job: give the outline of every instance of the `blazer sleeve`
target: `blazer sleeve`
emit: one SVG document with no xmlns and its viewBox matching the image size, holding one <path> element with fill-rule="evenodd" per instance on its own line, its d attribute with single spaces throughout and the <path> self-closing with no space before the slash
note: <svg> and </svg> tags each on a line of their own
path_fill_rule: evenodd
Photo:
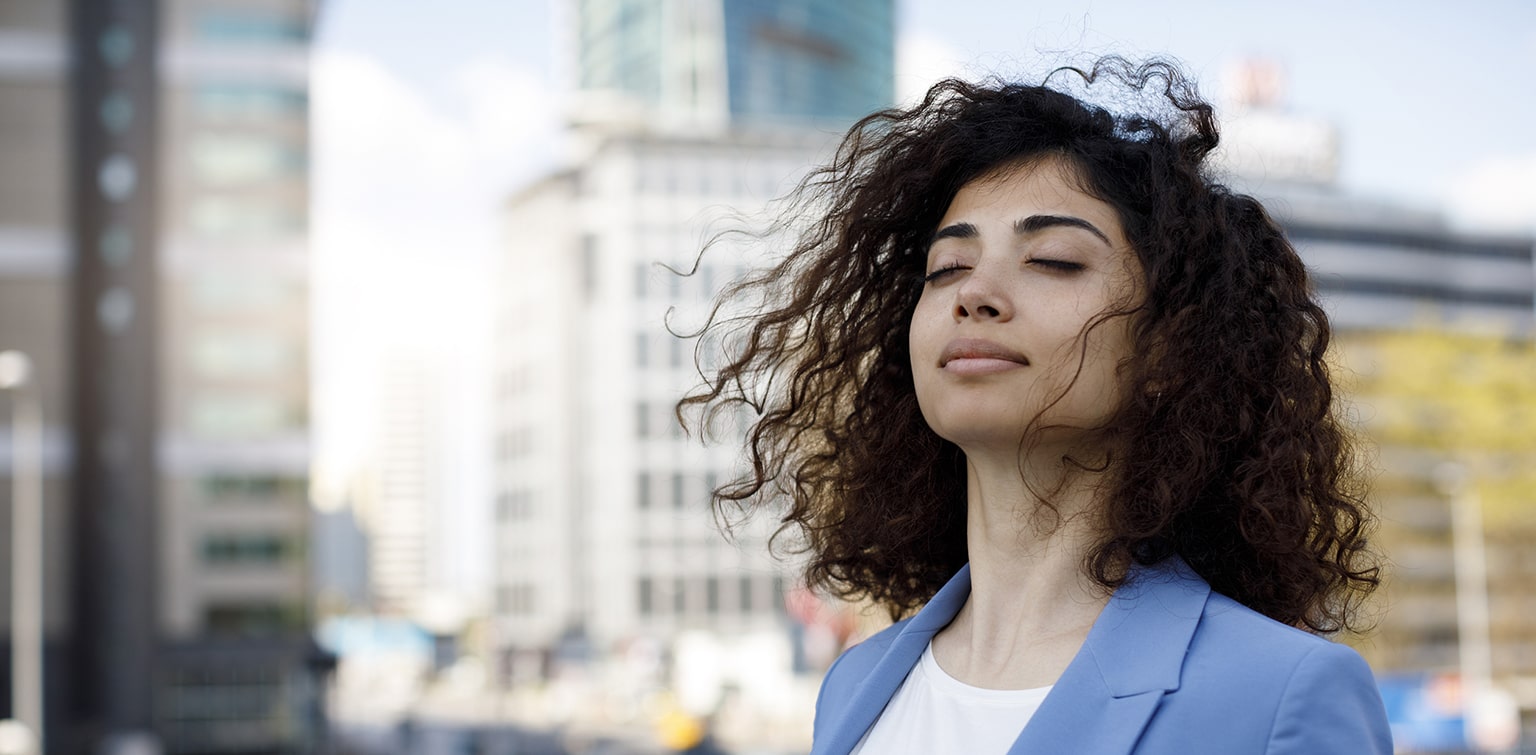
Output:
<svg viewBox="0 0 1536 755">
<path fill-rule="evenodd" d="M 1327 641 L 1305 655 L 1294 669 L 1280 700 L 1266 750 L 1267 755 L 1391 755 L 1393 748 L 1384 706 L 1370 668 L 1354 649 Z"/>
<path fill-rule="evenodd" d="M 822 681 L 815 704 L 815 710 L 813 722 L 813 741 L 817 741 L 826 735 L 835 714 L 827 708 L 834 706 L 836 701 L 840 701 L 846 699 L 834 692 L 829 693 L 829 688 L 834 690 L 841 686 L 845 686 L 838 671 L 840 666 L 848 656 L 850 651 L 844 651 L 829 668 Z"/>
</svg>

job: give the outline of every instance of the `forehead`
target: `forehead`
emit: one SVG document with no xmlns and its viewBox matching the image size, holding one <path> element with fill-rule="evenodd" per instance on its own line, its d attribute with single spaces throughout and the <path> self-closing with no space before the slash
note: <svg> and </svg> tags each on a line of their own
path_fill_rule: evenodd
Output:
<svg viewBox="0 0 1536 755">
<path fill-rule="evenodd" d="M 963 185 L 952 199 L 945 215 L 945 221 L 957 220 L 959 215 L 987 211 L 1025 215 L 1046 212 L 1075 215 L 1091 221 L 1105 230 L 1121 231 L 1118 215 L 1114 207 L 1084 191 L 1085 182 L 1079 169 L 1067 159 L 1053 155 L 1038 157 L 993 168 Z"/>
</svg>

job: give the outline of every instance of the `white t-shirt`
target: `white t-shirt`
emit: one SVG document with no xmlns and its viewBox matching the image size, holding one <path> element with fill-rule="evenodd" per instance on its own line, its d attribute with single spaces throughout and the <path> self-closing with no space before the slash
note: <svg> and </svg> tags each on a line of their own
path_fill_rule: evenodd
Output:
<svg viewBox="0 0 1536 755">
<path fill-rule="evenodd" d="M 932 755 L 936 753 L 963 753 L 979 755 L 1001 755 L 1007 752 L 1050 691 L 1051 687 L 1017 690 L 996 690 L 975 687 L 956 680 L 940 668 L 933 655 L 931 641 L 919 661 L 892 698 L 877 721 L 853 749 L 853 755 Z"/>
</svg>

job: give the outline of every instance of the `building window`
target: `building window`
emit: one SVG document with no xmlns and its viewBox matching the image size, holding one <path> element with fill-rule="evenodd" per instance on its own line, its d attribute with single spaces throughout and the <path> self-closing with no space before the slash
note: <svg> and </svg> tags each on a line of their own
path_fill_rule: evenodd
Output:
<svg viewBox="0 0 1536 755">
<path fill-rule="evenodd" d="M 638 508 L 646 509 L 651 506 L 651 477 L 649 472 L 641 471 L 637 477 L 637 487 L 636 491 Z"/>
<path fill-rule="evenodd" d="M 290 680 L 284 680 L 283 663 L 272 663 L 271 651 L 253 650 L 231 663 L 228 658 L 172 658 L 159 665 L 155 672 L 166 682 L 158 691 L 155 701 L 170 729 L 182 737 L 182 746 L 169 752 L 210 751 L 219 733 L 226 732 L 229 725 L 258 726 L 260 731 L 273 731 L 285 724 L 283 699 L 293 690 Z M 205 746 L 187 746 L 189 742 L 197 742 Z"/>
<path fill-rule="evenodd" d="M 636 434 L 640 439 L 648 438 L 650 434 L 650 406 L 645 402 L 639 402 L 636 406 Z"/>
<path fill-rule="evenodd" d="M 684 579 L 680 577 L 673 578 L 673 612 L 677 615 L 684 615 L 687 605 L 687 596 L 686 583 Z"/>
<path fill-rule="evenodd" d="M 586 298 L 591 299 L 596 293 L 599 285 L 598 274 L 598 269 L 600 262 L 599 240 L 595 234 L 588 233 L 581 236 L 580 264 L 580 279 L 583 293 Z"/>
<path fill-rule="evenodd" d="M 215 566 L 275 565 L 296 554 L 296 543 L 289 537 L 271 534 L 237 534 L 233 535 L 217 535 L 209 537 L 203 541 L 203 562 Z"/>
<path fill-rule="evenodd" d="M 641 616 L 650 616 L 654 614 L 654 590 L 653 580 L 648 577 L 642 577 L 637 580 L 637 593 L 638 609 Z"/>
<path fill-rule="evenodd" d="M 303 301 L 303 293 L 292 284 L 272 276 L 265 276 L 208 272 L 199 274 L 189 282 L 190 301 L 201 311 L 214 312 L 227 312 L 237 310 L 255 310 L 265 313 L 279 311 Z"/>
<path fill-rule="evenodd" d="M 511 614 L 525 616 L 532 615 L 535 611 L 535 585 L 528 583 L 517 583 L 512 587 L 511 606 Z"/>
<path fill-rule="evenodd" d="M 209 437 L 244 437 L 269 434 L 298 429 L 302 424 L 302 417 L 282 397 L 265 393 L 221 393 L 196 396 L 188 407 L 188 427 L 195 435 Z"/>
<path fill-rule="evenodd" d="M 719 578 L 716 576 L 709 576 L 705 578 L 705 604 L 706 612 L 712 616 L 720 614 L 720 589 Z"/>
<path fill-rule="evenodd" d="M 202 117 L 209 119 L 262 119 L 286 116 L 300 117 L 307 114 L 309 105 L 308 93 L 300 89 L 265 84 L 221 82 L 198 87 L 194 95 L 194 106 Z"/>
<path fill-rule="evenodd" d="M 672 504 L 674 509 L 681 509 L 685 506 L 686 489 L 684 476 L 681 472 L 673 473 L 671 480 L 672 494 Z"/>
<path fill-rule="evenodd" d="M 637 299 L 645 300 L 649 294 L 649 288 L 650 270 L 646 263 L 636 263 L 634 270 L 635 280 L 635 295 Z"/>
<path fill-rule="evenodd" d="M 636 352 L 636 367 L 643 369 L 648 367 L 648 350 L 650 338 L 648 333 L 641 332 L 636 334 L 635 344 Z"/>
<path fill-rule="evenodd" d="M 274 204 L 269 200 L 259 200 L 255 198 L 234 199 L 219 197 L 208 197 L 196 201 L 190 208 L 188 222 L 190 231 L 199 237 L 220 240 L 236 239 L 247 240 L 300 235 L 305 229 L 304 213 L 296 207 L 285 207 Z"/>
<path fill-rule="evenodd" d="M 308 169 L 306 156 L 300 149 L 268 137 L 236 135 L 208 135 L 197 138 L 190 146 L 188 155 L 193 173 L 203 182 L 212 186 L 223 186 L 283 179 L 298 179 L 303 177 Z"/>
<path fill-rule="evenodd" d="M 257 602 L 253 603 L 222 603 L 209 605 L 203 612 L 204 627 L 207 632 L 218 635 L 270 635 L 303 628 L 303 610 L 300 606 L 278 603 Z"/>
<path fill-rule="evenodd" d="M 203 497 L 208 503 L 249 502 L 255 501 L 263 503 L 279 500 L 304 500 L 307 496 L 308 481 L 304 478 L 266 475 L 213 474 L 201 477 L 198 482 Z"/>
<path fill-rule="evenodd" d="M 199 333 L 190 344 L 190 360 L 197 371 L 204 376 L 219 378 L 244 378 L 254 376 L 270 376 L 290 373 L 298 359 L 294 345 L 289 339 L 273 333 L 221 331 Z"/>
<path fill-rule="evenodd" d="M 514 490 L 501 494 L 497 499 L 497 514 L 498 520 L 505 522 L 526 520 L 532 517 L 533 511 L 533 495 L 531 491 L 525 490 Z"/>
<path fill-rule="evenodd" d="M 738 589 L 739 609 L 742 614 L 751 614 L 754 608 L 753 589 L 754 580 L 749 576 L 741 576 L 739 579 Z"/>
<path fill-rule="evenodd" d="M 206 10 L 197 18 L 194 28 L 195 36 L 202 42 L 211 44 L 260 45 L 295 45 L 307 43 L 309 38 L 307 26 L 301 19 L 259 12 L 254 10 L 240 11 L 228 9 Z"/>
<path fill-rule="evenodd" d="M 677 336 L 672 336 L 667 339 L 669 346 L 669 366 L 675 369 L 680 368 L 684 366 L 684 355 L 683 340 Z"/>
</svg>

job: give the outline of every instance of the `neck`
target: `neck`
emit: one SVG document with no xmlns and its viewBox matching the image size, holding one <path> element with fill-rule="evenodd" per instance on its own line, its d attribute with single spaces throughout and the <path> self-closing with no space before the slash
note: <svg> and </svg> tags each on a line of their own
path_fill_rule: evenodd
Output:
<svg viewBox="0 0 1536 755">
<path fill-rule="evenodd" d="M 935 640 L 935 655 L 947 672 L 973 685 L 1002 688 L 1024 688 L 1052 684 L 1077 651 L 1109 596 L 1083 570 L 1085 558 L 1094 541 L 1100 475 L 1062 466 L 1059 455 L 1042 462 L 1040 453 L 1020 464 L 1019 460 L 968 455 L 967 537 L 973 592 L 953 622 Z"/>
</svg>

